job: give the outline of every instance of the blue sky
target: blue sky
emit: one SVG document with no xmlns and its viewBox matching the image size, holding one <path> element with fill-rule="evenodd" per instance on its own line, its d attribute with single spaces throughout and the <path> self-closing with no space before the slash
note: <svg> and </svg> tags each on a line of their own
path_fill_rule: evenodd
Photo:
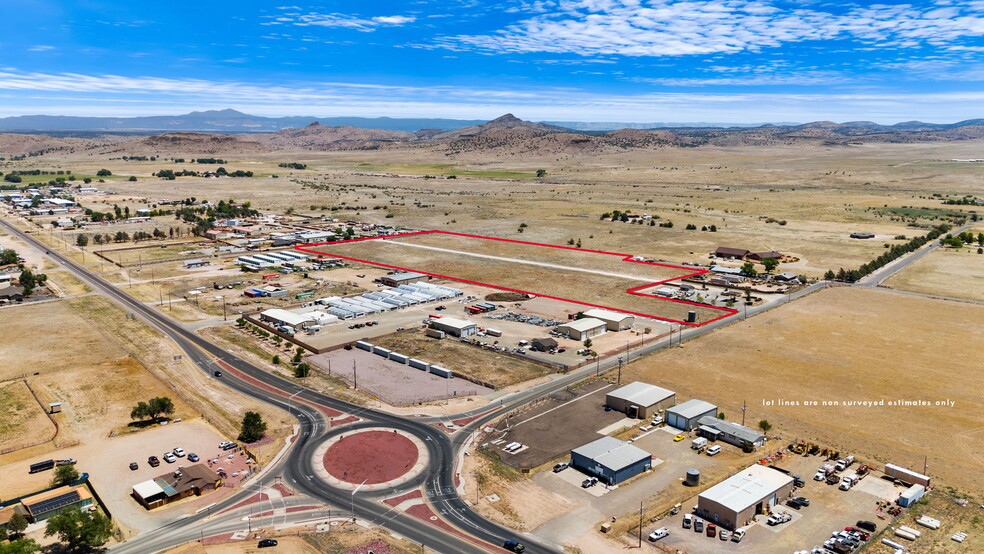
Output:
<svg viewBox="0 0 984 554">
<path fill-rule="evenodd" d="M 183 113 L 194 110 L 232 108 L 259 115 L 284 115 L 491 118 L 507 112 L 535 120 L 666 122 L 706 121 L 743 123 L 779 121 L 866 120 L 889 123 L 913 119 L 943 123 L 984 116 L 984 0 L 851 3 L 817 1 L 657 0 L 441 0 L 293 3 L 215 0 L 151 2 L 128 0 L 3 0 L 4 33 L 0 36 L 0 115 L 47 114 L 133 116 Z"/>
</svg>

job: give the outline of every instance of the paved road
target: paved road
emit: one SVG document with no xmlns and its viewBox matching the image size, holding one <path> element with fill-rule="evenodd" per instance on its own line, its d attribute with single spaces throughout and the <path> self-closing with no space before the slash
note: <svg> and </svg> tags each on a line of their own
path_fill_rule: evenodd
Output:
<svg viewBox="0 0 984 554">
<path fill-rule="evenodd" d="M 880 286 L 885 280 L 926 256 L 930 252 L 940 247 L 939 239 L 930 241 L 917 251 L 907 254 L 893 261 L 881 268 L 859 280 L 855 285 L 871 287 Z M 956 235 L 973 227 L 970 223 L 950 232 L 951 234 Z"/>
</svg>

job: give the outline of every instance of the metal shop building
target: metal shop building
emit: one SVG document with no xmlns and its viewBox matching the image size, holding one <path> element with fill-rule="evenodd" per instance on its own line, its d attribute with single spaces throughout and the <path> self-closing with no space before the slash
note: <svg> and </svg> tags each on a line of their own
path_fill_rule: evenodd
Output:
<svg viewBox="0 0 984 554">
<path fill-rule="evenodd" d="M 692 399 L 670 408 L 666 410 L 666 422 L 669 426 L 686 431 L 690 431 L 698 426 L 700 418 L 707 416 L 717 417 L 717 407 L 705 401 L 696 399 Z"/>
<path fill-rule="evenodd" d="M 721 420 L 714 416 L 704 416 L 698 420 L 697 434 L 710 440 L 725 442 L 741 448 L 749 448 L 756 449 L 764 446 L 767 436 L 748 427 L 732 422 Z"/>
<path fill-rule="evenodd" d="M 586 473 L 596 476 L 602 481 L 609 485 L 617 484 L 650 469 L 652 464 L 651 454 L 635 446 L 610 436 L 606 436 L 571 451 L 571 465 Z"/>
<path fill-rule="evenodd" d="M 447 317 L 433 320 L 430 324 L 431 328 L 439 330 L 453 336 L 462 337 L 473 335 L 477 333 L 477 324 L 470 321 Z"/>
<path fill-rule="evenodd" d="M 398 272 L 378 278 L 379 282 L 387 286 L 396 287 L 400 285 L 413 283 L 429 279 L 429 276 L 424 274 L 412 272 Z"/>
<path fill-rule="evenodd" d="M 614 409 L 625 413 L 630 417 L 641 419 L 646 419 L 673 406 L 676 402 L 675 392 L 650 384 L 636 381 L 606 394 L 606 404 Z"/>
<path fill-rule="evenodd" d="M 313 323 L 310 318 L 281 309 L 271 309 L 261 312 L 260 317 L 261 320 L 272 323 L 276 326 L 287 326 L 299 331 L 305 324 Z"/>
<path fill-rule="evenodd" d="M 594 318 L 587 317 L 575 320 L 557 327 L 556 330 L 573 340 L 579 341 L 583 341 L 605 333 L 607 329 L 607 325 L 604 321 Z"/>
<path fill-rule="evenodd" d="M 730 530 L 747 525 L 756 514 L 763 514 L 769 509 L 781 503 L 792 492 L 794 480 L 791 476 L 759 464 L 755 464 L 739 472 L 731 477 L 699 494 L 696 515 Z"/>
<path fill-rule="evenodd" d="M 635 317 L 629 314 L 607 310 L 599 309 L 590 309 L 583 312 L 583 315 L 587 318 L 593 318 L 605 322 L 608 331 L 619 331 L 631 328 L 634 323 Z"/>
</svg>

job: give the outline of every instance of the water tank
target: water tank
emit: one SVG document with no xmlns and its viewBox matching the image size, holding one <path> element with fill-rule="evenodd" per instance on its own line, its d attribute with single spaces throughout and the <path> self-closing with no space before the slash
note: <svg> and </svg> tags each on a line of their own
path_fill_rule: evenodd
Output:
<svg viewBox="0 0 984 554">
<path fill-rule="evenodd" d="M 687 470 L 686 474 L 685 485 L 688 486 L 694 487 L 699 485 L 700 478 L 700 474 L 699 470 L 691 468 Z"/>
<path fill-rule="evenodd" d="M 694 323 L 696 322 L 696 318 L 697 316 L 696 311 L 689 311 L 687 317 L 687 322 L 690 323 Z"/>
</svg>

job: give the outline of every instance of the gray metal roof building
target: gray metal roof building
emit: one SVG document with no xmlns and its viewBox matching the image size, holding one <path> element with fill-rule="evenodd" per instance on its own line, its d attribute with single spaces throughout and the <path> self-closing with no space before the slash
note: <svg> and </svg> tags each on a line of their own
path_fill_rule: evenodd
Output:
<svg viewBox="0 0 984 554">
<path fill-rule="evenodd" d="M 673 406 L 676 400 L 675 392 L 650 384 L 636 381 L 606 394 L 606 404 L 616 410 L 624 412 L 630 417 L 645 419 L 658 412 Z"/>
<path fill-rule="evenodd" d="M 713 416 L 703 416 L 698 421 L 698 434 L 713 440 L 720 440 L 744 449 L 747 445 L 753 448 L 763 447 L 767 439 L 765 435 L 748 427 L 732 422 L 721 420 Z"/>
<path fill-rule="evenodd" d="M 573 466 L 585 472 L 596 476 L 607 484 L 612 485 L 626 480 L 651 468 L 651 454 L 628 443 L 612 437 L 604 436 L 590 443 L 584 445 L 571 451 L 571 458 Z"/>
<path fill-rule="evenodd" d="M 706 416 L 717 416 L 717 407 L 710 403 L 697 399 L 692 399 L 680 404 L 666 410 L 667 415 L 666 420 L 667 425 L 686 431 L 690 431 L 696 427 L 700 418 Z"/>
</svg>

